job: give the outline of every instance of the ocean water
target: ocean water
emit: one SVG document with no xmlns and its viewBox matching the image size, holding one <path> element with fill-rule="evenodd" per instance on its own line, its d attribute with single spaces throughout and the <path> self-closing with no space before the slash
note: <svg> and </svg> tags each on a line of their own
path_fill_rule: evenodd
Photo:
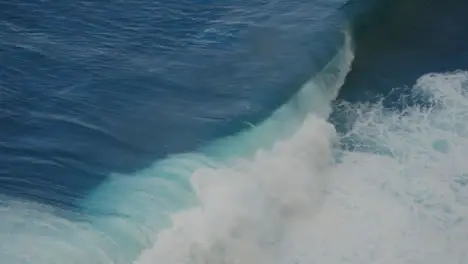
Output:
<svg viewBox="0 0 468 264">
<path fill-rule="evenodd" d="M 465 161 L 468 151 L 468 49 L 465 45 L 468 34 L 467 3 L 461 0 L 412 0 L 402 1 L 281 0 L 275 1 L 135 1 L 62 3 L 49 1 L 0 2 L 0 257 L 5 264 L 75 263 L 105 264 L 191 263 L 195 264 L 240 263 L 438 263 L 456 264 L 468 262 L 468 166 Z"/>
</svg>

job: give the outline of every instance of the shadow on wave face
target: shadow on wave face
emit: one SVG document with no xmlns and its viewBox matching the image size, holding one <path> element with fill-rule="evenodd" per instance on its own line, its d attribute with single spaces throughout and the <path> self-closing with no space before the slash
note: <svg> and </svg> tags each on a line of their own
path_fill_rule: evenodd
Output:
<svg viewBox="0 0 468 264">
<path fill-rule="evenodd" d="M 423 106 L 429 103 L 421 96 L 415 96 L 411 92 L 411 88 L 419 77 L 430 72 L 443 72 L 468 69 L 468 48 L 465 44 L 468 40 L 468 17 L 465 12 L 468 8 L 468 2 L 463 0 L 414 0 L 400 1 L 390 2 L 385 2 L 381 9 L 373 14 L 354 28 L 355 42 L 355 61 L 338 98 L 338 105 L 344 101 L 349 103 L 382 101 L 383 106 L 393 111 L 398 111 L 415 104 Z M 344 132 L 353 122 L 338 106 L 330 119 L 336 124 L 339 131 Z"/>
<path fill-rule="evenodd" d="M 371 21 L 366 21 L 367 25 L 363 25 L 359 28 L 355 28 L 356 42 L 355 60 L 346 82 L 341 91 L 339 99 L 351 102 L 376 100 L 384 96 L 388 97 L 385 103 L 387 107 L 398 107 L 392 104 L 405 91 L 391 92 L 394 87 L 411 87 L 417 78 L 426 73 L 448 71 L 468 68 L 468 48 L 465 44 L 468 40 L 468 17 L 465 12 L 468 8 L 468 2 L 461 0 L 411 0 L 407 1 L 399 1 L 374 15 Z M 366 31 L 362 32 L 364 26 L 366 27 Z"/>
</svg>

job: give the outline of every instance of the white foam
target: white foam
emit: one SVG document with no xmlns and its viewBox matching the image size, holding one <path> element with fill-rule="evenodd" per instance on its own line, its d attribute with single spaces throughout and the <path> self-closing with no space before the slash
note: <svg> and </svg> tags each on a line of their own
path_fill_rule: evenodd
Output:
<svg viewBox="0 0 468 264">
<path fill-rule="evenodd" d="M 340 163 L 333 164 L 332 148 L 335 138 L 333 127 L 321 118 L 310 115 L 297 132 L 285 141 L 277 143 L 271 151 L 259 151 L 253 159 L 241 160 L 230 166 L 197 170 L 191 179 L 201 205 L 172 215 L 173 226 L 160 233 L 153 247 L 144 252 L 135 264 L 164 263 L 243 263 L 417 263 L 452 264 L 468 262 L 468 164 L 463 160 L 468 154 L 468 129 L 465 125 L 468 118 L 468 101 L 464 93 L 468 88 L 468 72 L 424 75 L 414 87 L 432 97 L 436 105 L 431 109 L 409 108 L 403 113 L 388 112 L 379 105 L 369 106 L 352 106 L 347 109 L 360 115 L 353 129 L 344 138 L 352 138 L 355 144 L 372 142 L 374 147 L 386 149 L 386 155 L 369 152 L 341 152 Z"/>
</svg>

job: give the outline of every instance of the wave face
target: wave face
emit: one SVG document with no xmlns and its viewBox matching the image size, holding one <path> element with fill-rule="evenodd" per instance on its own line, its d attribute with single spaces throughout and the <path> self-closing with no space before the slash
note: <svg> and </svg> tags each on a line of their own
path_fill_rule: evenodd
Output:
<svg viewBox="0 0 468 264">
<path fill-rule="evenodd" d="M 468 261 L 466 246 L 468 235 L 468 167 L 463 159 L 468 153 L 468 62 L 461 40 L 468 31 L 463 1 L 411 1 L 282 1 L 173 3 L 116 3 L 112 7 L 88 1 L 75 3 L 72 8 L 51 3 L 23 5 L 2 3 L 9 12 L 2 14 L 2 51 L 8 66 L 1 84 L 4 107 L 1 118 L 12 125 L 1 134 L 3 174 L 0 201 L 0 255 L 6 263 L 110 263 L 114 264 L 187 263 L 193 264 L 238 263 L 441 263 L 456 264 Z M 53 173 L 68 172 L 66 181 Z M 21 58 L 29 58 L 33 65 L 26 65 Z"/>
</svg>

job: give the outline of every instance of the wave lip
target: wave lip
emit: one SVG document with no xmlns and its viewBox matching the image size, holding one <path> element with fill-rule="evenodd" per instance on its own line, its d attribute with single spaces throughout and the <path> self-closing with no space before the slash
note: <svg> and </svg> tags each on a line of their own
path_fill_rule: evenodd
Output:
<svg viewBox="0 0 468 264">
<path fill-rule="evenodd" d="M 237 164 L 236 160 L 240 157 L 248 158 L 257 155 L 263 151 L 269 151 L 277 140 L 289 138 L 307 117 L 309 113 L 314 112 L 325 117 L 330 112 L 330 102 L 336 95 L 345 78 L 353 58 L 352 51 L 352 42 L 349 35 L 344 34 L 343 47 L 323 70 L 303 86 L 300 91 L 290 102 L 279 109 L 269 118 L 259 125 L 236 135 L 219 140 L 201 149 L 199 153 L 194 153 L 175 155 L 165 160 L 157 162 L 151 167 L 131 176 L 113 176 L 84 201 L 83 207 L 94 215 L 89 218 L 95 227 L 111 237 L 119 247 L 126 248 L 128 260 L 138 255 L 141 249 L 152 245 L 155 241 L 157 233 L 162 229 L 170 225 L 170 217 L 174 212 L 197 204 L 196 189 L 194 194 L 192 180 L 196 171 L 205 168 L 215 169 L 232 164 Z"/>
</svg>

